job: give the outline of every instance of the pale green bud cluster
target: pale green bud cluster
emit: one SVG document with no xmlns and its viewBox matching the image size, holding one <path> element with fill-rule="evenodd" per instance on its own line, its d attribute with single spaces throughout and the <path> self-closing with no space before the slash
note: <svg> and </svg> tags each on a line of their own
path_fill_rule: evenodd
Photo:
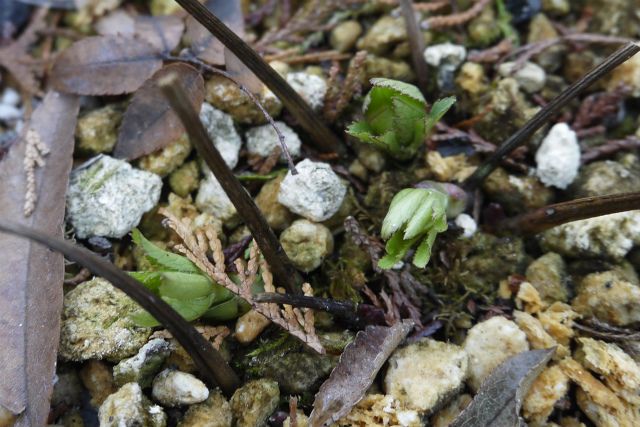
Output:
<svg viewBox="0 0 640 427">
<path fill-rule="evenodd" d="M 394 196 L 382 226 L 381 235 L 387 242 L 385 247 L 386 255 L 379 261 L 378 266 L 384 269 L 389 269 L 402 260 L 408 251 L 417 244 L 412 264 L 423 269 L 429 261 L 433 244 L 437 234 L 447 229 L 447 218 L 446 213 L 450 198 L 445 194 L 435 189 L 409 188 L 401 191 Z"/>
</svg>

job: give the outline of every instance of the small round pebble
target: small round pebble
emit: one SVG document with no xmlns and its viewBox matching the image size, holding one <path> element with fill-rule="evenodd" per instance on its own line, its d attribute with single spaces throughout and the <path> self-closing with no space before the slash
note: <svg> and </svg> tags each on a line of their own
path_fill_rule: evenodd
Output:
<svg viewBox="0 0 640 427">
<path fill-rule="evenodd" d="M 164 406 L 172 407 L 185 405 L 189 405 L 205 401 L 209 395 L 209 390 L 203 382 L 191 374 L 175 370 L 166 369 L 157 375 L 153 382 L 152 389 L 152 395 L 155 400 Z"/>
<path fill-rule="evenodd" d="M 302 271 L 307 272 L 313 271 L 321 265 L 324 258 L 332 252 L 334 244 L 333 237 L 330 230 L 325 226 L 321 224 L 317 224 L 304 219 L 294 221 L 290 227 L 283 231 L 280 237 L 280 241 L 284 250 L 296 268 Z"/>
<path fill-rule="evenodd" d="M 269 156 L 277 147 L 281 147 L 280 141 L 278 135 L 271 124 L 250 128 L 245 134 L 247 149 L 250 154 L 265 157 Z M 284 122 L 276 121 L 275 124 L 284 137 L 284 141 L 292 158 L 298 158 L 300 155 L 301 141 L 297 134 L 288 126 Z M 287 161 L 283 152 L 280 157 L 281 162 Z"/>
<path fill-rule="evenodd" d="M 581 154 L 576 134 L 566 123 L 559 123 L 553 126 L 538 149 L 535 158 L 537 166 L 536 174 L 545 185 L 565 189 L 572 183 L 578 174 L 578 170 L 581 162 L 580 158 Z"/>
<path fill-rule="evenodd" d="M 347 188 L 327 163 L 316 162 L 306 159 L 295 165 L 299 174 L 293 175 L 289 171 L 281 184 L 277 200 L 292 211 L 312 221 L 319 222 L 327 220 L 338 211 L 345 197 Z"/>
<path fill-rule="evenodd" d="M 512 321 L 500 316 L 496 316 L 475 325 L 469 330 L 463 346 L 469 357 L 469 378 L 468 383 L 473 390 L 478 390 L 483 380 L 500 364 L 508 358 L 519 353 L 529 350 L 529 346 L 525 333 Z"/>
</svg>

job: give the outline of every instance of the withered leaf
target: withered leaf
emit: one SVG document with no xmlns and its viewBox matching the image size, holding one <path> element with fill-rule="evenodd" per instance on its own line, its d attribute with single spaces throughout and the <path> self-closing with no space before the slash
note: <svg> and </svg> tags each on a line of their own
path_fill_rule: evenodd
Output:
<svg viewBox="0 0 640 427">
<path fill-rule="evenodd" d="M 157 52 L 169 52 L 176 48 L 179 43 L 185 28 L 184 22 L 180 17 L 171 15 L 167 16 L 157 16 L 139 15 L 135 17 L 123 10 L 117 9 L 99 20 L 95 27 L 98 34 L 105 36 L 120 36 L 132 38 L 137 38 L 146 41 L 156 48 Z"/>
<path fill-rule="evenodd" d="M 186 30 L 185 37 L 191 48 L 193 54 L 204 61 L 214 65 L 225 65 L 224 45 L 195 19 L 193 16 L 188 16 L 186 23 Z M 244 37 L 244 22 L 239 0 L 207 0 L 205 3 L 206 8 L 215 15 L 240 37 Z"/>
<path fill-rule="evenodd" d="M 404 340 L 414 325 L 412 321 L 405 320 L 390 327 L 382 326 L 369 326 L 357 334 L 354 342 L 348 345 L 343 352 L 337 365 L 331 373 L 329 378 L 323 383 L 315 397 L 313 408 L 309 421 L 311 426 L 316 427 L 327 425 L 348 414 L 355 404 L 362 399 L 380 369 L 396 347 Z"/>
<path fill-rule="evenodd" d="M 120 130 L 118 141 L 114 151 L 114 156 L 118 158 L 135 159 L 165 147 L 179 138 L 185 132 L 181 122 L 170 106 L 157 83 L 160 79 L 171 73 L 175 73 L 178 77 L 181 84 L 188 94 L 196 111 L 199 111 L 204 99 L 204 81 L 201 75 L 195 68 L 183 63 L 176 63 L 164 67 L 153 76 L 141 89 L 137 91 L 125 113 Z"/>
<path fill-rule="evenodd" d="M 62 255 L 18 237 L 0 234 L 0 258 L 4 266 L 0 269 L 0 368 L 0 405 L 16 414 L 23 413 L 17 425 L 45 425 L 49 409 L 49 398 L 52 390 L 58 342 L 62 299 L 62 284 L 64 277 L 64 261 Z M 32 215 L 25 219 L 23 212 L 26 179 L 23 167 L 26 145 L 24 140 L 14 145 L 0 163 L 0 218 L 38 229 L 51 235 L 62 235 L 64 218 L 65 198 L 74 144 L 74 133 L 79 104 L 78 96 L 49 92 L 33 114 L 28 127 L 39 135 L 41 141 L 49 150 L 45 165 L 35 170 L 39 200 Z"/>
<path fill-rule="evenodd" d="M 76 42 L 64 51 L 57 59 L 51 72 L 51 83 L 55 89 L 64 92 L 83 95 L 114 95 L 128 93 L 135 91 L 162 66 L 162 61 L 155 47 L 146 41 L 118 36 L 95 36 L 85 38 Z"/>
<path fill-rule="evenodd" d="M 449 427 L 526 427 L 526 423 L 519 415 L 523 399 L 533 382 L 544 368 L 555 352 L 555 347 L 550 349 L 529 351 L 518 354 L 508 359 L 497 367 L 483 383 L 473 401 Z"/>
</svg>

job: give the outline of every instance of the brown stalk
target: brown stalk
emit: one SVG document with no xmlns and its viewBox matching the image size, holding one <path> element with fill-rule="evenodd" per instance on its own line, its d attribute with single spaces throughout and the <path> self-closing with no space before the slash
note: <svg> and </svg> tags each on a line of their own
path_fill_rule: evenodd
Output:
<svg viewBox="0 0 640 427">
<path fill-rule="evenodd" d="M 158 83 L 164 94 L 186 129 L 191 142 L 195 145 L 198 153 L 205 161 L 219 182 L 240 215 L 250 230 L 267 262 L 271 268 L 278 284 L 284 286 L 290 294 L 299 292 L 299 284 L 302 280 L 286 255 L 280 243 L 250 196 L 226 164 L 210 138 L 199 118 L 198 114 L 189 102 L 187 95 L 175 75 L 168 75 Z"/>
<path fill-rule="evenodd" d="M 596 81 L 637 53 L 640 47 L 634 43 L 627 43 L 576 82 L 570 86 L 545 106 L 521 128 L 504 142 L 489 158 L 484 161 L 464 183 L 465 189 L 470 192 L 476 189 L 497 166 L 502 158 L 527 141 L 530 136 L 541 127 L 555 114 L 564 107 L 580 93 Z"/>
<path fill-rule="evenodd" d="M 344 321 L 350 325 L 359 328 L 372 324 L 385 325 L 384 310 L 368 304 L 357 304 L 351 301 L 345 301 L 309 296 L 285 294 L 271 292 L 254 295 L 253 301 L 257 303 L 267 303 L 286 304 L 295 307 L 301 307 L 328 312 Z"/>
<path fill-rule="evenodd" d="M 407 33 L 411 50 L 412 60 L 418 81 L 418 85 L 424 95 L 428 90 L 428 67 L 423 55 L 425 48 L 424 38 L 422 33 L 419 28 L 416 18 L 412 0 L 399 0 L 400 5 L 407 29 Z"/>
<path fill-rule="evenodd" d="M 565 223 L 614 213 L 640 209 L 640 192 L 634 192 L 613 195 L 588 197 L 561 203 L 549 205 L 521 215 L 501 221 L 492 227 L 494 232 L 511 232 L 528 235 L 536 234 Z"/>
<path fill-rule="evenodd" d="M 217 38 L 259 78 L 283 103 L 289 111 L 306 131 L 314 141 L 318 149 L 324 152 L 335 151 L 339 145 L 339 141 L 335 134 L 323 123 L 310 107 L 294 89 L 272 68 L 264 61 L 260 55 L 247 44 L 204 6 L 196 0 L 176 0 L 184 9 Z"/>
<path fill-rule="evenodd" d="M 201 373 L 211 385 L 218 384 L 226 396 L 231 396 L 240 384 L 238 377 L 221 355 L 195 328 L 162 299 L 151 292 L 142 284 L 107 261 L 88 250 L 82 247 L 52 236 L 47 235 L 37 230 L 14 223 L 2 221 L 0 225 L 0 231 L 30 239 L 63 254 L 69 259 L 78 263 L 89 269 L 95 274 L 102 277 L 124 292 L 165 326 L 191 356 Z"/>
</svg>

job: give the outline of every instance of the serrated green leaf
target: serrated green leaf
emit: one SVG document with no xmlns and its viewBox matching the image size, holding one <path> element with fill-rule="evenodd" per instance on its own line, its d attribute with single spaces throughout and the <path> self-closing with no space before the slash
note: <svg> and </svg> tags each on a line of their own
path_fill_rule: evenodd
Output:
<svg viewBox="0 0 640 427">
<path fill-rule="evenodd" d="M 446 97 L 438 100 L 433 104 L 429 113 L 427 116 L 425 124 L 425 135 L 430 135 L 432 131 L 435 126 L 455 103 L 457 99 L 454 97 Z"/>
<path fill-rule="evenodd" d="M 373 87 L 369 93 L 370 97 L 365 109 L 363 110 L 366 122 L 367 122 L 375 135 L 380 135 L 392 129 L 393 125 L 394 113 L 392 107 L 392 100 L 396 93 L 392 89 L 384 88 L 379 88 Z"/>
<path fill-rule="evenodd" d="M 214 285 L 209 278 L 200 274 L 177 272 L 161 272 L 164 281 L 158 290 L 159 296 L 186 300 L 204 297 L 214 293 Z"/>
<path fill-rule="evenodd" d="M 402 81 L 385 78 L 374 78 L 370 80 L 370 81 L 373 86 L 377 88 L 388 88 L 392 89 L 396 92 L 409 97 L 425 105 L 426 105 L 426 101 L 424 97 L 420 91 L 416 86 Z"/>
<path fill-rule="evenodd" d="M 423 191 L 419 189 L 404 189 L 397 194 L 392 201 L 387 214 L 384 219 L 381 231 L 381 235 L 383 239 L 387 239 L 394 233 L 400 229 L 411 217 L 419 205 L 424 195 Z"/>
<path fill-rule="evenodd" d="M 424 131 L 426 112 L 423 105 L 410 98 L 398 96 L 392 99 L 392 106 L 394 113 L 393 129 L 396 134 L 396 138 L 400 146 L 408 148 L 408 152 L 412 157 L 415 153 L 415 151 L 424 140 Z"/>
<path fill-rule="evenodd" d="M 177 271 L 191 273 L 201 273 L 197 266 L 185 257 L 162 249 L 152 243 L 142 235 L 142 233 L 137 229 L 132 230 L 132 238 L 135 244 L 142 248 L 150 262 L 156 266 L 171 271 Z"/>
</svg>

